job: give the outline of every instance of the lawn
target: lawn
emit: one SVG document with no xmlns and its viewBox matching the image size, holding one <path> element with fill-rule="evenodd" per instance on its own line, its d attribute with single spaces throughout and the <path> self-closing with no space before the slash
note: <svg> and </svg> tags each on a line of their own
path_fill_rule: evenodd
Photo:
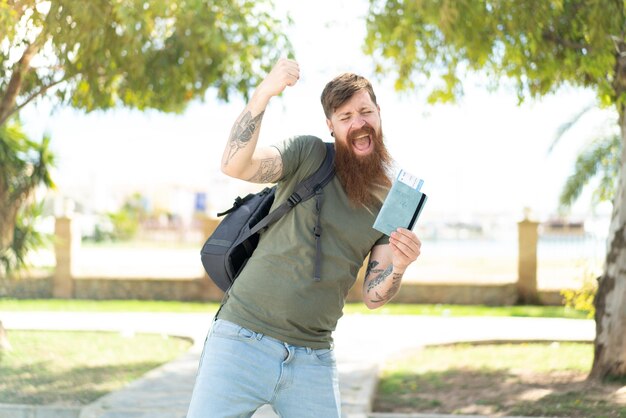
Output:
<svg viewBox="0 0 626 418">
<path fill-rule="evenodd" d="M 34 299 L 23 300 L 4 298 L 0 298 L 0 311 L 55 311 L 78 312 L 169 312 L 188 313 L 217 312 L 218 303 L 165 301 L 110 300 L 104 301 L 84 300 Z M 345 314 L 390 315 L 421 315 L 459 317 L 468 316 L 489 316 L 540 317 L 586 319 L 586 313 L 569 308 L 554 306 L 502 306 L 496 307 L 473 305 L 435 305 L 401 304 L 390 303 L 379 309 L 373 310 L 368 309 L 363 303 L 348 303 L 344 310 Z"/>
<path fill-rule="evenodd" d="M 0 403 L 41 405 L 50 404 L 70 406 L 87 404 L 108 393 L 119 389 L 149 371 L 185 353 L 191 345 L 191 341 L 185 339 L 156 335 L 139 334 L 130 336 L 117 333 L 93 332 L 64 332 L 18 331 L 14 330 L 8 333 L 13 350 L 0 353 Z"/>
<path fill-rule="evenodd" d="M 593 345 L 585 343 L 522 344 L 494 344 L 474 345 L 464 344 L 424 348 L 388 361 L 383 369 L 374 408 L 378 412 L 413 412 L 439 414 L 466 414 L 522 416 L 543 416 L 581 418 L 626 418 L 626 387 L 623 382 L 602 383 L 586 381 L 586 376 L 591 367 L 593 355 Z"/>
<path fill-rule="evenodd" d="M 91 402 L 104 394 L 122 387 L 151 369 L 176 357 L 189 347 L 189 341 L 152 335 L 140 335 L 129 338 L 113 333 L 10 331 L 10 341 L 15 349 L 0 358 L 0 403 L 65 404 L 82 404 Z M 0 298 L 0 311 L 127 312 L 216 313 L 218 303 L 163 301 L 114 300 L 110 301 L 44 299 L 40 300 L 23 300 Z M 390 304 L 378 310 L 369 310 L 362 303 L 346 304 L 345 312 L 349 315 L 423 315 L 453 317 L 472 316 L 499 316 L 585 318 L 585 313 L 562 307 L 526 306 L 493 307 L 481 306 Z M 383 396 L 387 386 L 397 387 L 397 381 L 403 382 L 398 389 L 391 390 L 395 395 L 390 402 L 383 397 L 377 402 L 384 408 L 389 402 L 393 405 L 398 400 L 398 408 L 415 408 L 416 402 L 419 408 L 423 408 L 423 397 L 411 395 L 425 378 L 415 373 L 414 360 L 409 360 L 403 373 L 384 376 L 381 386 Z M 449 371 L 431 370 L 427 376 L 433 376 L 435 386 L 445 384 Z M 511 358 L 521 356 L 517 351 L 482 354 L 483 359 Z M 461 373 L 457 377 L 471 382 L 475 372 L 459 371 L 457 366 L 448 364 L 452 371 Z M 502 378 L 502 371 L 487 373 L 488 380 Z M 432 354 L 432 359 L 443 358 L 452 359 L 451 354 Z M 575 353 L 575 359 L 591 355 L 587 346 L 588 354 Z M 429 359 L 424 362 L 438 368 L 437 362 Z M 588 364 L 577 365 L 580 374 Z M 426 401 L 437 404 L 436 397 Z M 402 392 L 403 388 L 410 388 L 409 394 Z M 418 354 L 431 353 L 428 349 Z M 485 403 L 489 399 L 476 401 Z M 435 350 L 449 350 L 442 347 Z"/>
</svg>

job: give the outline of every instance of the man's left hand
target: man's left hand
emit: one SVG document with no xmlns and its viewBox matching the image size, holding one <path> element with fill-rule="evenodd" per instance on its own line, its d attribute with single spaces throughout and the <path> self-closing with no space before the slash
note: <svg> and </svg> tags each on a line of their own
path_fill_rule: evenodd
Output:
<svg viewBox="0 0 626 418">
<path fill-rule="evenodd" d="M 396 269 L 403 271 L 414 261 L 415 261 L 420 254 L 421 242 L 415 233 L 410 230 L 403 228 L 399 228 L 395 231 L 391 233 L 390 240 L 390 246 L 392 250 L 393 258 L 392 263 Z"/>
</svg>

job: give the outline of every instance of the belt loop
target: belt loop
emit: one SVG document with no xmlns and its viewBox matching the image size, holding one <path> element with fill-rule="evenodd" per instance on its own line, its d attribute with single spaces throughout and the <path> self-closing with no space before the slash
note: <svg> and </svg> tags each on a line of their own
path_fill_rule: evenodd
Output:
<svg viewBox="0 0 626 418">
<path fill-rule="evenodd" d="M 263 337 L 264 335 L 261 333 L 256 333 L 256 338 L 259 342 Z"/>
<path fill-rule="evenodd" d="M 308 355 L 312 354 L 312 350 L 313 351 L 310 347 L 305 347 L 306 349 L 307 356 Z"/>
</svg>

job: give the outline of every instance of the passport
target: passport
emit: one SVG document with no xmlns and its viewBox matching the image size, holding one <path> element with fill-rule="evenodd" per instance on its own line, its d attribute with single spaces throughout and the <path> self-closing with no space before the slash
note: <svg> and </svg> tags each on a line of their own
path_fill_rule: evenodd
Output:
<svg viewBox="0 0 626 418">
<path fill-rule="evenodd" d="M 420 191 L 424 181 L 404 170 L 400 170 L 392 185 L 377 217 L 372 227 L 387 235 L 401 227 L 412 230 L 427 200 L 428 196 Z"/>
</svg>

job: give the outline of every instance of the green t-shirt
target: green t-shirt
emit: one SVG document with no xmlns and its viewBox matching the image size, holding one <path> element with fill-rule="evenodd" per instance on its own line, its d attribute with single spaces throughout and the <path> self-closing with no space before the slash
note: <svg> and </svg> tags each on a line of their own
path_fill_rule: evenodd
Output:
<svg viewBox="0 0 626 418">
<path fill-rule="evenodd" d="M 324 188 L 321 215 L 322 236 L 321 241 L 322 252 L 321 281 L 314 281 L 316 246 L 313 230 L 316 224 L 315 197 L 300 203 L 262 234 L 255 252 L 229 291 L 226 301 L 219 313 L 219 317 L 290 344 L 316 349 L 330 347 L 332 340 L 331 334 L 342 314 L 345 298 L 352 285 L 363 262 L 374 245 L 388 243 L 388 237 L 373 229 L 372 225 L 388 190 L 382 187 L 375 191 L 377 202 L 373 207 L 355 207 L 351 205 L 336 175 Z M 278 183 L 274 207 L 285 201 L 298 183 L 316 171 L 325 158 L 326 150 L 323 140 L 310 136 L 299 136 L 290 139 L 277 146 L 282 156 L 283 176 Z"/>
</svg>

